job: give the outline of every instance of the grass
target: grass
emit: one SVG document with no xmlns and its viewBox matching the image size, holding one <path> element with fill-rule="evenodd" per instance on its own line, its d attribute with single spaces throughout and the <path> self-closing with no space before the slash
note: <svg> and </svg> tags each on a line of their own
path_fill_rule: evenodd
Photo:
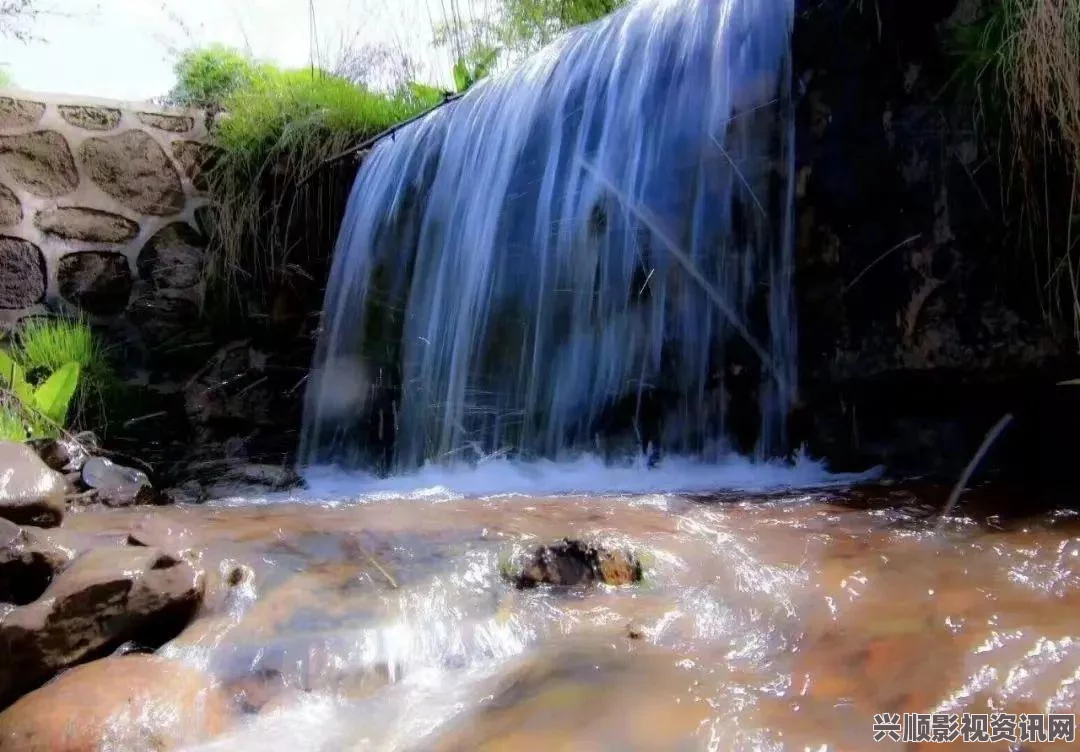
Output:
<svg viewBox="0 0 1080 752">
<path fill-rule="evenodd" d="M 336 226 L 312 239 L 309 225 L 323 223 L 343 210 L 340 187 L 308 178 L 317 176 L 325 159 L 435 105 L 441 97 L 437 90 L 416 86 L 391 94 L 374 92 L 316 68 L 288 70 L 250 60 L 236 51 L 215 47 L 187 53 L 176 66 L 178 81 L 170 96 L 173 103 L 223 111 L 212 129 L 212 143 L 218 148 L 207 173 L 217 212 L 207 272 L 211 288 L 233 302 L 253 290 L 270 289 L 293 269 L 303 270 L 305 257 L 293 258 L 298 250 L 311 253 L 310 245 L 319 245 L 314 251 L 329 257 Z"/>
<path fill-rule="evenodd" d="M 1027 248 L 1035 273 L 1036 292 L 1045 320 L 1052 325 L 1066 321 L 1080 346 L 1080 262 L 1075 256 L 1080 227 L 1080 58 L 1080 0 L 998 0 L 980 22 L 956 31 L 953 44 L 959 63 L 955 78 L 975 98 L 979 131 L 997 147 L 999 162 L 1007 172 L 1003 202 L 1008 214 L 1019 218 L 1015 231 L 1017 242 Z"/>
<path fill-rule="evenodd" d="M 53 317 L 28 319 L 18 330 L 10 352 L 13 359 L 22 368 L 31 384 L 38 384 L 67 364 L 74 363 L 79 366 L 79 384 L 75 399 L 75 409 L 71 424 L 103 424 L 106 419 L 105 410 L 106 397 L 115 384 L 115 379 L 104 350 L 86 322 L 80 318 Z M 17 406 L 9 405 L 4 408 L 8 413 L 6 421 L 18 417 Z M 0 424 L 5 423 L 5 418 L 0 418 Z"/>
</svg>

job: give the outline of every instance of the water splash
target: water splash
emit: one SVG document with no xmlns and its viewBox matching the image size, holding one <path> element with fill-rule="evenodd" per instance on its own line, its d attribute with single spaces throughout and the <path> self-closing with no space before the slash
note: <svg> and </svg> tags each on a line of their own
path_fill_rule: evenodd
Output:
<svg viewBox="0 0 1080 752">
<path fill-rule="evenodd" d="M 356 180 L 339 237 L 323 314 L 323 329 L 308 390 L 301 461 L 405 470 L 430 462 L 506 455 L 555 459 L 587 449 L 607 456 L 634 447 L 676 453 L 721 454 L 732 446 L 763 455 L 785 449 L 784 421 L 795 391 L 795 344 L 791 289 L 792 142 L 789 55 L 792 0 L 642 0 L 609 18 L 568 34 L 512 71 L 476 87 L 467 96 L 399 132 L 374 150 Z"/>
</svg>

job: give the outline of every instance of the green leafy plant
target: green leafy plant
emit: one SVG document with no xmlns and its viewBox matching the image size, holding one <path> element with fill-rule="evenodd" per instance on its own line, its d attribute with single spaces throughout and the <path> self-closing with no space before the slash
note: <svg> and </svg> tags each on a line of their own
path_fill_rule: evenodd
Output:
<svg viewBox="0 0 1080 752">
<path fill-rule="evenodd" d="M 0 435 L 8 439 L 22 439 L 57 435 L 93 401 L 100 403 L 100 394 L 108 386 L 111 375 L 103 354 L 87 324 L 77 319 L 56 318 L 52 319 L 34 319 L 24 324 L 11 347 L 0 348 Z"/>
<path fill-rule="evenodd" d="M 453 69 L 453 75 L 457 92 L 461 93 L 472 87 L 476 82 L 490 74 L 500 54 L 500 49 L 492 47 L 484 47 L 473 51 L 469 54 L 458 59 Z"/>
</svg>

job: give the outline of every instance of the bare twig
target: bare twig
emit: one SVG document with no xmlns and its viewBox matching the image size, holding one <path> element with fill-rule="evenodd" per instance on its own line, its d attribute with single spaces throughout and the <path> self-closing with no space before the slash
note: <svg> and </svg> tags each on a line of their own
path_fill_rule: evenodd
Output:
<svg viewBox="0 0 1080 752">
<path fill-rule="evenodd" d="M 399 589 L 399 585 L 386 569 L 382 566 L 376 558 L 363 547 L 356 536 L 349 537 L 349 544 L 357 549 L 385 578 L 393 589 Z"/>
<path fill-rule="evenodd" d="M 995 424 L 986 435 L 982 443 L 966 467 L 962 475 L 953 489 L 945 506 L 940 514 L 934 532 L 940 532 L 943 528 L 945 520 L 951 512 L 957 503 L 961 494 L 966 488 L 971 476 L 979 463 L 997 438 L 1011 421 L 1013 417 L 1011 413 L 1006 415 Z"/>
<path fill-rule="evenodd" d="M 842 288 L 841 295 L 845 294 L 866 274 L 876 265 L 894 252 L 906 246 L 922 237 L 922 233 L 918 233 L 904 240 L 882 253 L 873 261 L 869 264 L 849 283 Z"/>
</svg>

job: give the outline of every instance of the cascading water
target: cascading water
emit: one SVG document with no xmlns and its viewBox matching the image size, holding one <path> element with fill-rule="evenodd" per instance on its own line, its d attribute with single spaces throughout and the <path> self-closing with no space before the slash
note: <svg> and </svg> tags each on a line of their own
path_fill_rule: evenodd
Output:
<svg viewBox="0 0 1080 752">
<path fill-rule="evenodd" d="M 559 457 L 577 450 L 611 452 L 631 445 L 684 454 L 726 450 L 735 424 L 745 437 L 740 446 L 767 453 L 784 448 L 784 421 L 795 387 L 790 235 L 793 155 L 789 63 L 793 0 L 642 0 L 606 19 L 568 34 L 515 69 L 487 82 L 375 147 L 356 178 L 338 241 L 323 314 L 322 331 L 307 397 L 302 453 L 304 463 L 409 468 L 430 461 L 501 455 Z"/>
</svg>

